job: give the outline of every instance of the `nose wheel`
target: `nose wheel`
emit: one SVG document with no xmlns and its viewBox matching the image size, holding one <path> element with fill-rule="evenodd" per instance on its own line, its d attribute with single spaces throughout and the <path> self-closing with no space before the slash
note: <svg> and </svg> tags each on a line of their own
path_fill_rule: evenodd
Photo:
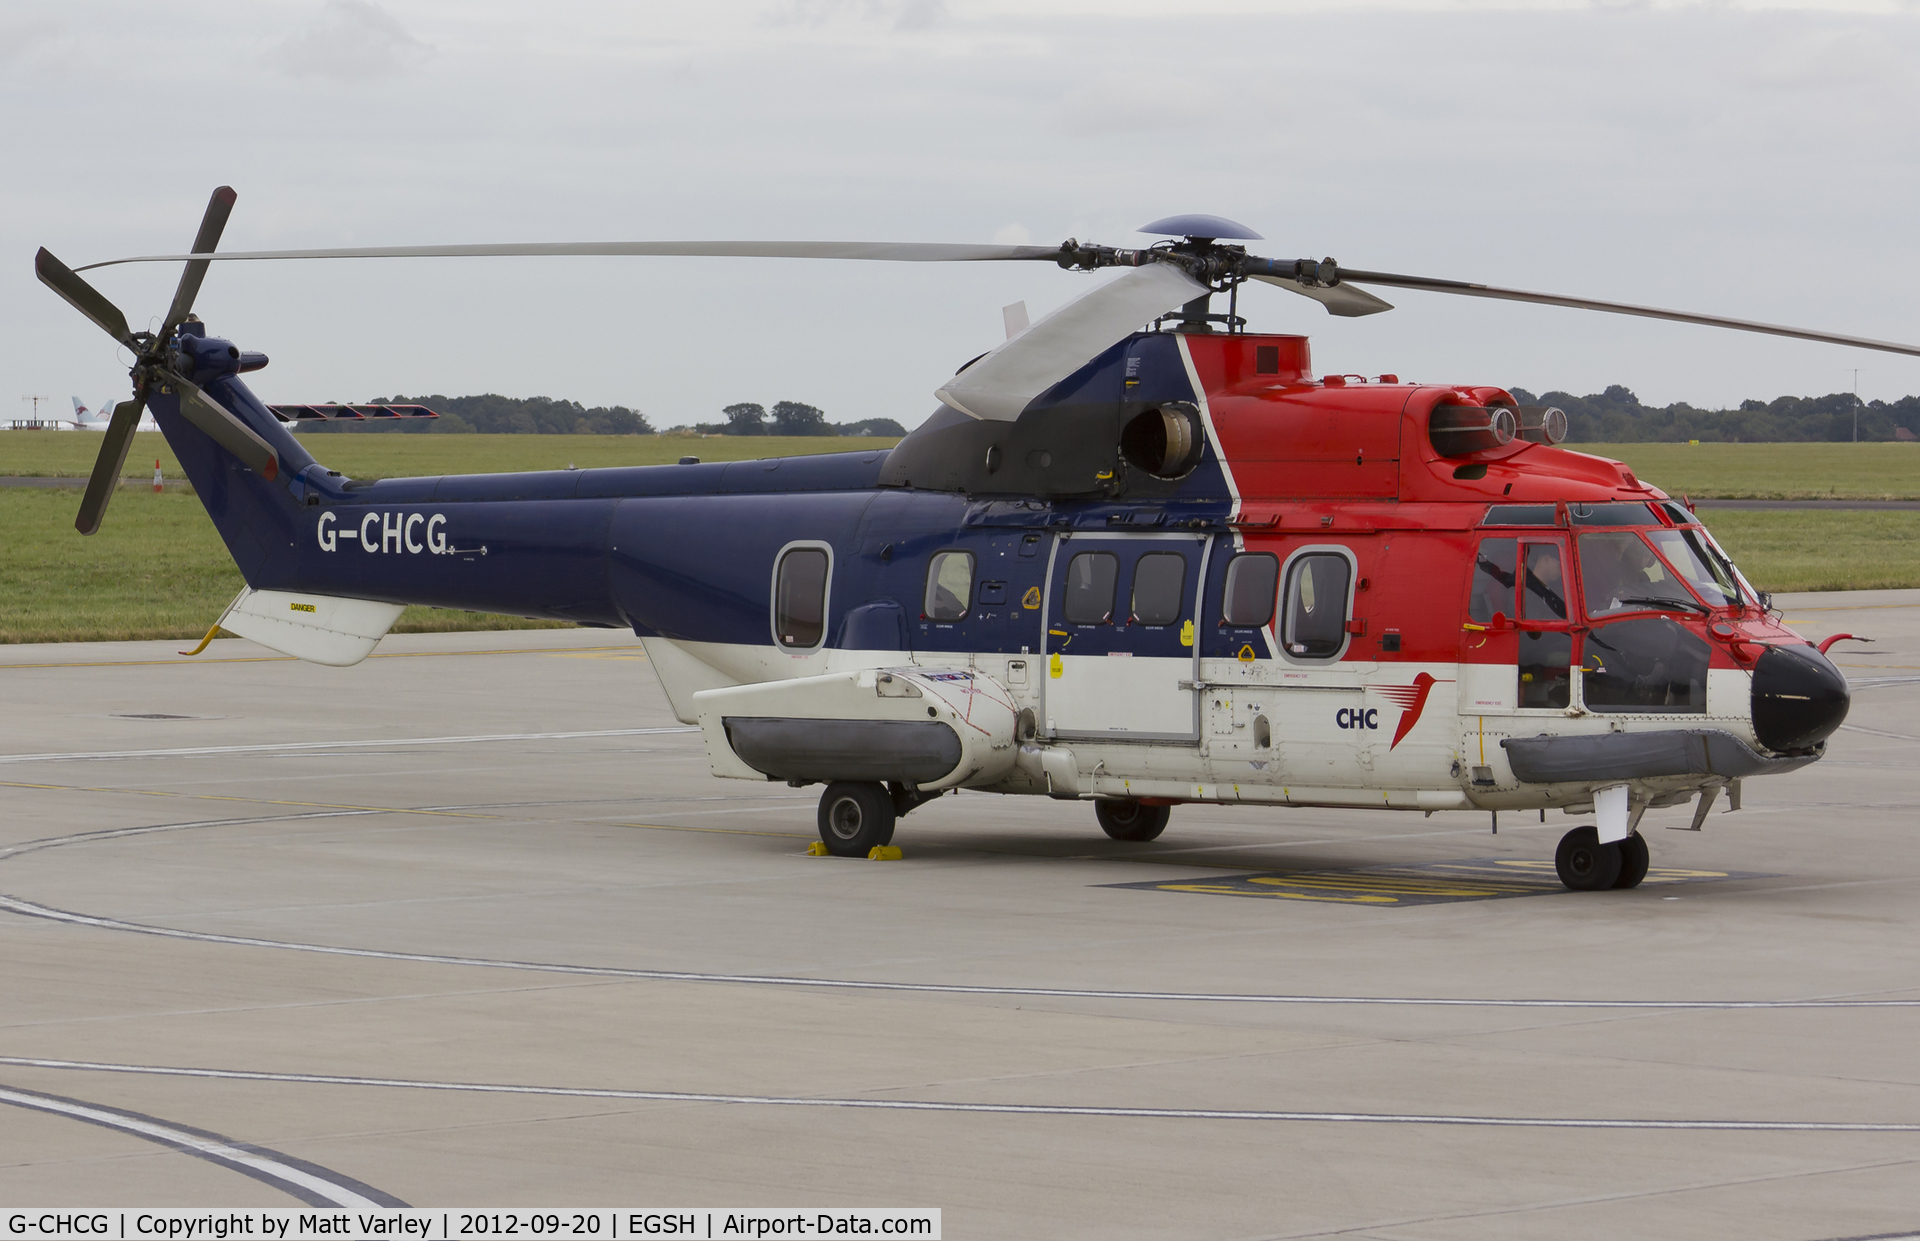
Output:
<svg viewBox="0 0 1920 1241">
<path fill-rule="evenodd" d="M 1621 841 L 1601 844 L 1594 826 L 1573 828 L 1563 836 L 1556 851 L 1555 864 L 1560 879 L 1568 889 L 1584 891 L 1635 888 L 1646 878 L 1651 852 L 1643 838 L 1636 831 Z"/>
</svg>

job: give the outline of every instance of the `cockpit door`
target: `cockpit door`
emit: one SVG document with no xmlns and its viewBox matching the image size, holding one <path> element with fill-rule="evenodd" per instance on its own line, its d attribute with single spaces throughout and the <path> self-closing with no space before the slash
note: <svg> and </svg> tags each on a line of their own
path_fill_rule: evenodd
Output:
<svg viewBox="0 0 1920 1241">
<path fill-rule="evenodd" d="M 1083 535 L 1063 532 L 1056 538 L 1049 567 L 1042 637 L 1045 729 L 1051 737 L 1114 740 L 1198 741 L 1197 611 L 1211 541 L 1201 534 Z"/>
<path fill-rule="evenodd" d="M 1482 537 L 1476 548 L 1461 646 L 1462 714 L 1485 715 L 1532 711 L 1562 712 L 1571 704 L 1574 624 L 1572 573 L 1565 539 L 1557 534 L 1520 533 Z"/>
</svg>

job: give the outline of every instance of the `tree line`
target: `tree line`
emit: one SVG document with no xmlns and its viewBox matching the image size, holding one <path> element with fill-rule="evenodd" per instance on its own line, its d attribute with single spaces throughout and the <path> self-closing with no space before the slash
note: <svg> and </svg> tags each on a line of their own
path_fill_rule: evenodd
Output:
<svg viewBox="0 0 1920 1241">
<path fill-rule="evenodd" d="M 1581 397 L 1559 390 L 1537 395 L 1519 386 L 1507 389 L 1521 405 L 1557 406 L 1568 414 L 1570 442 L 1846 442 L 1857 438 L 1862 441 L 1911 441 L 1920 435 L 1920 396 L 1908 396 L 1894 402 L 1862 402 L 1854 393 L 1837 393 L 1822 397 L 1780 397 L 1770 402 L 1748 399 L 1738 409 L 1706 410 L 1681 402 L 1662 407 L 1645 406 L 1629 388 L 1613 384 L 1600 393 Z"/>
<path fill-rule="evenodd" d="M 425 405 L 440 416 L 433 419 L 307 421 L 294 424 L 301 433 L 384 433 L 403 434 L 448 433 L 646 435 L 657 431 L 643 413 L 623 406 L 586 407 L 577 402 L 544 397 L 510 398 L 492 393 L 458 397 L 441 395 L 380 397 L 371 404 Z M 876 418 L 847 423 L 830 423 L 821 409 L 801 403 L 781 400 L 770 411 L 758 404 L 733 404 L 722 409 L 723 421 L 671 429 L 709 434 L 801 436 L 904 436 L 907 430 L 895 419 Z"/>
</svg>

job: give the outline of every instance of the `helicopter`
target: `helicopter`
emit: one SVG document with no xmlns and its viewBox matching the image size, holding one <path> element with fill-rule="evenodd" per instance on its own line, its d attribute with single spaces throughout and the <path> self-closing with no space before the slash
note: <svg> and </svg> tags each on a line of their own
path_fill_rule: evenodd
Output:
<svg viewBox="0 0 1920 1241">
<path fill-rule="evenodd" d="M 1488 385 L 1402 382 L 1396 375 L 1315 374 L 1306 336 L 1252 332 L 1237 308 L 1240 284 L 1261 280 L 1354 318 L 1393 308 L 1369 288 L 1413 290 L 1618 313 L 1916 355 L 1920 347 L 1700 314 L 1252 255 L 1249 228 L 1212 215 L 1170 216 L 1139 231 L 1166 239 L 1146 247 L 787 242 L 543 243 L 217 252 L 235 192 L 216 189 L 190 251 L 70 267 L 40 249 L 38 278 L 132 352 L 133 397 L 116 407 L 75 525 L 98 530 L 142 410 L 150 408 L 247 583 L 214 626 L 322 665 L 350 666 L 369 654 L 408 604 L 509 613 L 634 631 L 677 718 L 700 729 L 714 776 L 821 787 L 816 851 L 856 858 L 890 847 L 899 818 L 953 789 L 1087 801 L 1109 838 L 1151 842 L 1184 804 L 1454 811 L 1563 811 L 1581 819 L 1555 850 L 1558 877 L 1571 890 L 1634 888 L 1648 872 L 1643 813 L 1693 802 L 1696 831 L 1720 796 L 1738 810 L 1744 780 L 1816 763 L 1850 706 L 1847 680 L 1819 647 L 1786 626 L 1687 505 L 1612 460 L 1565 449 L 1566 415 Z M 191 310 L 211 262 L 302 258 L 678 255 L 914 262 L 1041 262 L 1120 275 L 1036 321 L 1008 307 L 1008 339 L 940 384 L 936 411 L 892 449 L 717 463 L 356 481 L 316 460 L 285 425 L 325 411 L 264 405 L 241 379 L 269 359 L 209 333 Z M 185 264 L 159 331 L 130 332 L 124 315 L 77 272 L 127 261 Z"/>
</svg>

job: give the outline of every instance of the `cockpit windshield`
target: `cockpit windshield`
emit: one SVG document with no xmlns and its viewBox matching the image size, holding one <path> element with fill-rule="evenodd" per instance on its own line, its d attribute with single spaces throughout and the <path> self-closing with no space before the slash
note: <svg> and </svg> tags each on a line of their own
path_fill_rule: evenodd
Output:
<svg viewBox="0 0 1920 1241">
<path fill-rule="evenodd" d="M 1683 576 L 1705 602 L 1714 607 L 1737 607 L 1743 599 L 1731 565 L 1706 537 L 1702 529 L 1663 529 L 1649 532 L 1649 537 L 1668 562 Z"/>
<path fill-rule="evenodd" d="M 1595 617 L 1630 611 L 1644 611 L 1665 602 L 1692 611 L 1700 606 L 1636 532 L 1621 531 L 1580 534 L 1579 545 L 1586 614 Z"/>
<path fill-rule="evenodd" d="M 1585 533 L 1578 537 L 1586 615 L 1598 617 L 1665 606 L 1695 611 L 1740 605 L 1743 597 L 1736 570 L 1701 529 L 1656 529 L 1645 531 L 1645 543 L 1640 533 L 1627 531 Z"/>
</svg>

